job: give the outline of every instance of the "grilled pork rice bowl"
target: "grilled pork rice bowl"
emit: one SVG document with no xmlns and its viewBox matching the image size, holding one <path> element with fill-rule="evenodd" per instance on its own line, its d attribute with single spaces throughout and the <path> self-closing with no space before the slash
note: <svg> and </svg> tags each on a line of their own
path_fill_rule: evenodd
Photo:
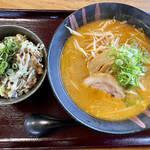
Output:
<svg viewBox="0 0 150 150">
<path fill-rule="evenodd" d="M 39 88 L 43 81 L 45 77 L 46 73 L 46 58 L 47 56 L 45 47 L 43 43 L 38 36 L 29 30 L 23 27 L 10 25 L 3 25 L 5 26 L 0 26 L 0 98 L 0 105 L 3 105 L 16 103 L 21 101 L 27 98 L 31 95 Z"/>
</svg>

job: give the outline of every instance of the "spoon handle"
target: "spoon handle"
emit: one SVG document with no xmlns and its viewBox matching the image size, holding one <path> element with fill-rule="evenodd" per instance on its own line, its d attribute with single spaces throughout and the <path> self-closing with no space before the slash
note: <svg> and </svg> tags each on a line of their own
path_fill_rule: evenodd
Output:
<svg viewBox="0 0 150 150">
<path fill-rule="evenodd" d="M 49 115 L 43 114 L 33 114 L 29 116 L 25 119 L 24 126 L 25 131 L 28 135 L 35 136 L 44 136 L 44 135 L 49 133 L 59 128 L 67 126 L 71 126 L 78 125 L 79 123 L 72 119 L 61 119 L 53 117 Z"/>
</svg>

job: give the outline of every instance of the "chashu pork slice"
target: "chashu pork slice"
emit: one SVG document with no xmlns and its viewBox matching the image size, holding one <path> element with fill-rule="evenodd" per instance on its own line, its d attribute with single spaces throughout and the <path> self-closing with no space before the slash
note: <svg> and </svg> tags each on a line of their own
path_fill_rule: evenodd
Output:
<svg viewBox="0 0 150 150">
<path fill-rule="evenodd" d="M 100 70 L 98 69 L 102 68 L 100 67 L 103 66 L 108 59 L 105 53 L 106 52 L 102 52 L 102 53 L 93 58 L 90 62 L 87 63 L 87 67 L 90 73 L 91 74 L 96 72 Z"/>
<path fill-rule="evenodd" d="M 103 70 L 107 69 L 105 70 L 109 70 L 109 67 L 110 69 L 114 61 L 114 58 L 107 58 L 106 53 L 108 52 L 106 51 L 103 52 L 92 59 L 92 60 L 87 63 L 87 67 L 89 71 L 90 74 L 100 71 L 101 73 L 101 69 Z"/>
<path fill-rule="evenodd" d="M 124 92 L 124 88 L 120 86 L 118 82 L 115 78 L 115 77 L 110 74 L 106 73 L 102 73 L 98 72 L 100 73 L 94 73 L 90 75 L 90 76 L 83 80 L 83 83 L 87 85 L 102 91 L 115 97 L 121 99 L 123 99 L 125 95 Z"/>
</svg>

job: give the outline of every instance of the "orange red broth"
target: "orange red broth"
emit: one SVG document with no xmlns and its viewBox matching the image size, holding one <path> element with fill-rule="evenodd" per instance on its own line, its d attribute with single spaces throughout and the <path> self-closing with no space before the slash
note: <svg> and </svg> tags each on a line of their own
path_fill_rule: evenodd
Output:
<svg viewBox="0 0 150 150">
<path fill-rule="evenodd" d="M 78 50 L 74 46 L 74 37 L 76 38 L 80 46 L 85 50 L 85 41 L 89 41 L 89 36 L 86 40 L 86 37 L 81 37 L 74 35 L 68 39 L 66 44 L 62 53 L 60 69 L 61 71 L 61 75 L 64 86 L 67 92 L 73 101 L 83 110 L 89 114 L 98 118 L 109 120 L 123 120 L 137 115 L 144 111 L 150 104 L 150 89 L 150 75 L 150 68 L 147 64 L 147 71 L 144 77 L 141 77 L 140 81 L 146 89 L 144 92 L 140 87 L 137 88 L 141 95 L 143 99 L 141 100 L 138 95 L 128 94 L 127 95 L 129 98 L 129 104 L 120 99 L 115 98 L 103 92 L 93 88 L 83 85 L 82 80 L 89 76 L 89 72 L 87 68 L 87 64 L 86 57 Z M 150 52 L 150 40 L 139 30 L 132 26 L 128 24 L 123 24 L 117 20 L 115 23 L 109 25 L 103 30 L 107 31 L 111 31 L 113 33 L 121 34 L 119 44 L 125 44 L 126 40 L 130 38 L 134 39 L 138 42 L 139 46 L 145 47 Z M 91 31 L 98 29 L 101 22 L 103 21 L 96 21 L 98 22 L 93 22 L 82 27 L 77 31 L 82 34 Z M 105 20 L 104 23 L 107 21 L 109 20 Z"/>
</svg>

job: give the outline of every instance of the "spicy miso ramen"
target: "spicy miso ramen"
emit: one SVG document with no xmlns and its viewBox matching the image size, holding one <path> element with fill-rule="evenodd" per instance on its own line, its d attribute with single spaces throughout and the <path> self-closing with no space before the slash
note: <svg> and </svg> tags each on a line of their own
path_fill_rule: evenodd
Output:
<svg viewBox="0 0 150 150">
<path fill-rule="evenodd" d="M 89 114 L 98 118 L 109 120 L 123 120 L 138 115 L 150 106 L 150 54 L 149 56 L 150 48 L 150 41 L 144 33 L 142 29 L 138 29 L 126 23 L 126 21 L 118 21 L 114 20 L 110 20 L 98 21 L 90 23 L 82 27 L 78 30 L 74 31 L 70 28 L 66 26 L 72 35 L 67 42 L 64 48 L 61 59 L 61 67 L 60 67 L 62 79 L 66 90 L 69 95 L 74 102 L 83 110 Z"/>
</svg>

